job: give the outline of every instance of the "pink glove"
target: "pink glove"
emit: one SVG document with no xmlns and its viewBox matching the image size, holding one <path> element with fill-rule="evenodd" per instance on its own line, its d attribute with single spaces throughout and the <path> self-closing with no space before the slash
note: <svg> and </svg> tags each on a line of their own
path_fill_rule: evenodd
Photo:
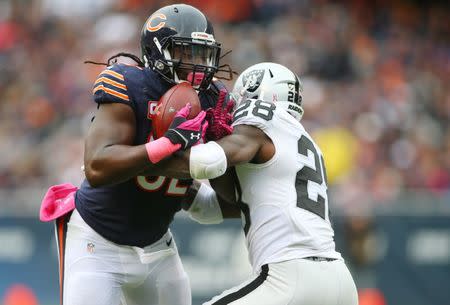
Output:
<svg viewBox="0 0 450 305">
<path fill-rule="evenodd" d="M 208 121 L 205 120 L 206 115 L 205 111 L 201 111 L 195 118 L 189 120 L 187 117 L 189 114 L 191 109 L 191 105 L 189 103 L 178 111 L 173 120 L 170 126 L 168 131 L 163 136 L 167 138 L 174 144 L 180 144 L 182 149 L 186 149 L 196 144 L 203 138 L 208 127 Z"/>
<path fill-rule="evenodd" d="M 206 131 L 206 141 L 214 141 L 219 139 L 232 133 L 233 129 L 231 125 L 232 121 L 232 115 L 231 113 L 234 107 L 234 100 L 229 99 L 224 108 L 224 103 L 226 99 L 227 95 L 227 91 L 225 89 L 221 89 L 219 93 L 218 101 L 215 107 L 207 109 L 206 114 L 206 118 L 209 123 L 208 129 Z"/>
<path fill-rule="evenodd" d="M 168 130 L 163 137 L 145 144 L 145 148 L 149 159 L 153 164 L 157 163 L 164 158 L 172 154 L 180 149 L 185 149 L 197 144 L 199 144 L 200 140 L 204 137 L 209 123 L 205 119 L 206 115 L 205 111 L 201 111 L 195 118 L 188 120 L 187 117 L 189 114 L 192 106 L 188 104 L 178 111 L 173 120 Z"/>
</svg>

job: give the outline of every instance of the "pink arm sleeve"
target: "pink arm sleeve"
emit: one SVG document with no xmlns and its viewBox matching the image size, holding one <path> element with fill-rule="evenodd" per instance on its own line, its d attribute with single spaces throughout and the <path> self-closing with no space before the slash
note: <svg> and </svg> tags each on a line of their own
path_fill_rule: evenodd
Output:
<svg viewBox="0 0 450 305">
<path fill-rule="evenodd" d="M 154 164 L 159 162 L 161 160 L 179 150 L 181 146 L 180 144 L 173 144 L 169 139 L 165 137 L 162 137 L 158 139 L 145 144 L 145 146 L 149 160 Z"/>
</svg>

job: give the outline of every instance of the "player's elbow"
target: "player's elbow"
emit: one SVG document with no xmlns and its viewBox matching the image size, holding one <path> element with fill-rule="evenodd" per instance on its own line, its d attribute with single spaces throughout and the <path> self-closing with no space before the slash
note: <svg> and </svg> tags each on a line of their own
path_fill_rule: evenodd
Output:
<svg viewBox="0 0 450 305">
<path fill-rule="evenodd" d="M 197 179 L 211 179 L 216 178 L 224 174 L 227 168 L 227 159 L 224 151 L 222 147 L 214 141 L 211 141 L 205 144 L 194 146 L 191 148 L 189 164 L 190 173 L 192 178 Z"/>
<path fill-rule="evenodd" d="M 89 161 L 91 162 L 86 162 L 85 167 L 85 175 L 88 182 L 91 187 L 96 188 L 104 186 L 110 184 L 105 173 L 101 168 L 102 167 L 96 166 L 96 161 Z"/>
<path fill-rule="evenodd" d="M 99 172 L 91 169 L 86 169 L 85 172 L 86 179 L 91 187 L 95 188 L 103 186 L 103 183 L 102 178 Z"/>
</svg>

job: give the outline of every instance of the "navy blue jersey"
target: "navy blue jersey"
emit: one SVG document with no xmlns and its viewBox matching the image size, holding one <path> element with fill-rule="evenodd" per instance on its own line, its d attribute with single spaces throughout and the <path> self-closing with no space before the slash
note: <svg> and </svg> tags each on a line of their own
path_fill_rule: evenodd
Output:
<svg viewBox="0 0 450 305">
<path fill-rule="evenodd" d="M 139 176 L 125 182 L 111 186 L 92 188 L 86 178 L 76 194 L 76 207 L 85 222 L 102 236 L 118 244 L 143 247 L 157 241 L 167 230 L 176 212 L 180 210 L 180 203 L 192 180 L 182 180 L 160 176 L 152 177 Z M 129 105 L 133 109 L 136 119 L 136 133 L 133 145 L 140 145 L 147 142 L 151 134 L 151 114 L 160 98 L 172 85 L 166 82 L 156 73 L 150 69 L 120 64 L 116 64 L 107 68 L 98 76 L 93 89 L 94 101 L 99 104 L 106 103 L 121 103 Z M 203 109 L 214 106 L 218 92 L 218 88 L 224 87 L 220 82 L 216 82 L 208 90 L 200 93 L 200 99 Z"/>
</svg>

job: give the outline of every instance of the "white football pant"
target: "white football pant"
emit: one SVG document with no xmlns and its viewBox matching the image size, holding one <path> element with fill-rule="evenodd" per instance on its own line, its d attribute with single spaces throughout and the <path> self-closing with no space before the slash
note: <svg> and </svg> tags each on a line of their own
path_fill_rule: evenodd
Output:
<svg viewBox="0 0 450 305">
<path fill-rule="evenodd" d="M 213 298 L 208 302 L 202 305 L 319 305 L 358 305 L 357 291 L 352 277 L 345 264 L 342 260 L 328 261 L 314 261 L 306 259 L 296 259 L 283 262 L 264 265 L 259 275 L 253 277 L 239 286 L 232 288 Z"/>
<path fill-rule="evenodd" d="M 60 276 L 62 305 L 191 305 L 191 296 L 189 280 L 187 275 L 183 268 L 175 243 L 169 230 L 158 242 L 144 248 L 118 245 L 102 237 L 86 224 L 75 209 L 66 227 L 63 217 L 56 221 L 56 231 L 60 264 Z"/>
</svg>

